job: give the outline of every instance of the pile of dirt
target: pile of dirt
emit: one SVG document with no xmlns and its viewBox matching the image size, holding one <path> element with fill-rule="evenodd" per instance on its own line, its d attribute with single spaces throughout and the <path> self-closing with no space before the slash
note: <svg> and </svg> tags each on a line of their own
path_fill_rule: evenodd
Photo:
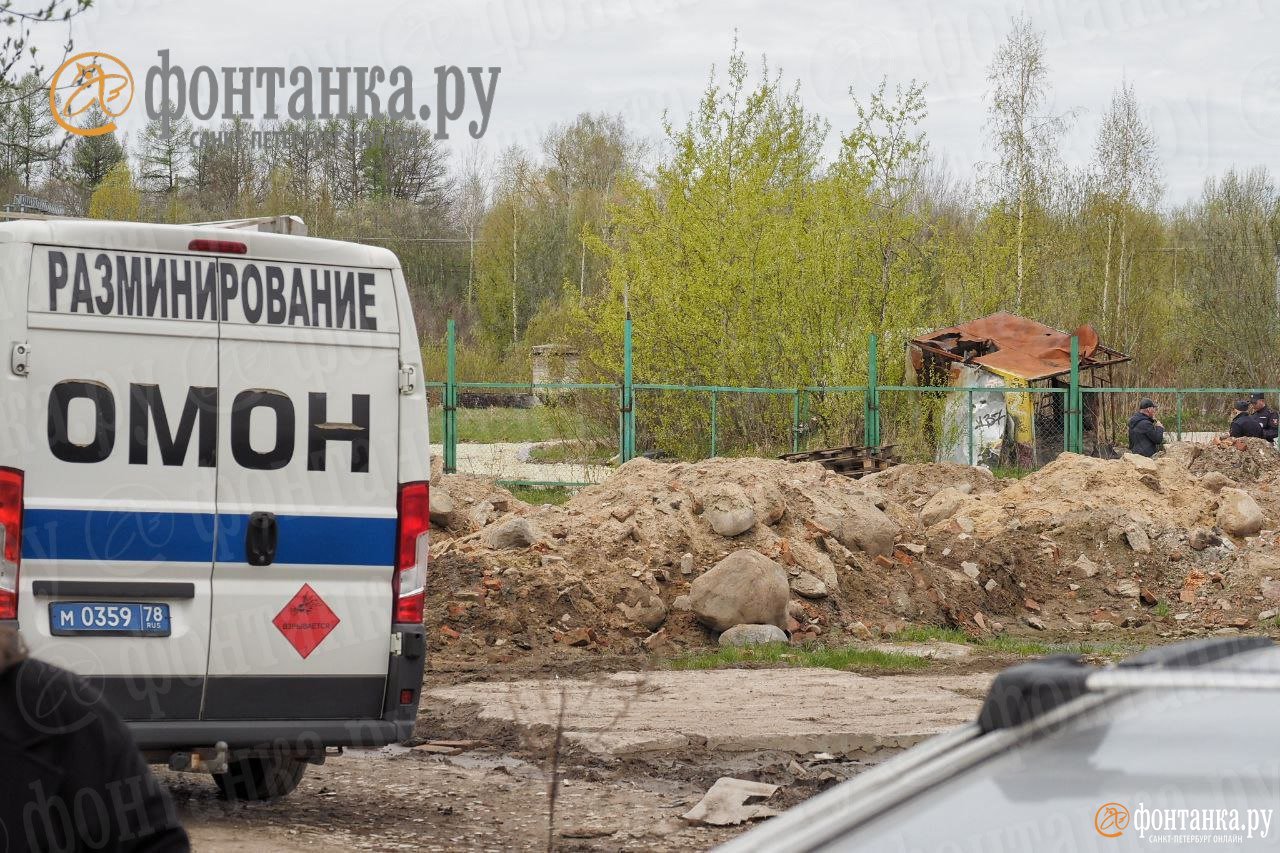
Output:
<svg viewBox="0 0 1280 853">
<path fill-rule="evenodd" d="M 629 654 L 669 647 L 705 646 L 716 636 L 695 620 L 686 597 L 694 580 L 730 554 L 743 548 L 756 551 L 784 566 L 793 591 L 788 627 L 795 639 L 868 637 L 904 625 L 906 619 L 953 622 L 984 607 L 990 594 L 962 573 L 920 557 L 924 547 L 903 540 L 903 530 L 912 524 L 913 512 L 886 498 L 877 488 L 833 474 L 816 463 L 797 464 L 763 459 L 716 459 L 695 463 L 662 464 L 639 458 L 623 466 L 604 483 L 584 490 L 562 507 L 509 504 L 508 512 L 480 530 L 462 526 L 451 539 L 446 531 L 435 536 L 428 603 L 447 642 L 491 653 L 509 643 L 522 650 L 575 648 Z M 498 548 L 497 530 L 527 530 L 531 545 Z"/>
<path fill-rule="evenodd" d="M 866 486 L 872 486 L 887 499 L 903 507 L 920 508 L 939 491 L 945 488 L 960 488 L 970 494 L 978 495 L 998 491 L 1005 485 L 1005 481 L 998 480 L 989 469 L 948 462 L 899 465 L 863 478 L 860 482 Z"/>
<path fill-rule="evenodd" d="M 1011 526 L 1035 525 L 1054 528 L 1085 521 L 1082 542 L 1106 530 L 1108 525 L 1127 519 L 1122 528 L 1133 522 L 1147 527 L 1186 529 L 1202 522 L 1212 523 L 1214 495 L 1176 459 L 1151 460 L 1130 454 L 1117 461 L 1064 453 L 1048 465 L 1006 486 L 992 499 L 973 495 L 960 510 L 974 520 L 981 538 L 991 538 Z"/>
<path fill-rule="evenodd" d="M 1218 472 L 1239 483 L 1249 483 L 1273 477 L 1280 472 L 1280 453 L 1271 442 L 1256 438 L 1247 437 L 1207 443 L 1171 445 L 1165 454 L 1170 458 L 1184 460 L 1190 473 L 1202 475 L 1211 472 Z"/>
<path fill-rule="evenodd" d="M 692 582 L 735 551 L 753 550 L 784 567 L 792 591 L 786 626 L 794 641 L 841 643 L 891 634 L 912 622 L 957 627 L 978 635 L 1012 628 L 1092 631 L 1138 626 L 1166 634 L 1248 627 L 1280 601 L 1280 560 L 1270 557 L 1280 506 L 1280 467 L 1268 461 L 1244 490 L 1217 467 L 1201 472 L 1191 466 L 1205 456 L 1174 446 L 1160 458 L 1108 460 L 1068 454 L 1019 480 L 999 480 L 985 470 L 949 464 L 902 465 L 856 482 L 812 464 L 758 459 L 716 459 L 695 463 L 628 462 L 603 483 L 581 491 L 564 506 L 529 506 L 488 482 L 456 475 L 439 481 L 456 500 L 448 524 L 434 534 L 428 603 L 434 640 L 446 650 L 500 662 L 519 656 L 638 655 L 714 645 L 717 635 L 693 617 L 689 595 Z M 1255 530 L 1233 537 L 1224 518 L 1242 508 L 1254 514 Z"/>
<path fill-rule="evenodd" d="M 461 474 L 441 474 L 433 474 L 431 485 L 433 527 L 444 532 L 450 537 L 462 533 L 469 533 L 480 530 L 491 522 L 511 512 L 523 513 L 528 511 L 529 507 L 491 479 Z"/>
</svg>

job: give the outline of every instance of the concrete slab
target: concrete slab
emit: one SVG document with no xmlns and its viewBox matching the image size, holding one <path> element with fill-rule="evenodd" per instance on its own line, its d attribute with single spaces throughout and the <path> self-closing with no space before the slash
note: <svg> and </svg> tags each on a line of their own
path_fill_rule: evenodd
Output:
<svg viewBox="0 0 1280 853">
<path fill-rule="evenodd" d="M 468 684 L 430 690 L 427 701 L 478 705 L 480 718 L 534 731 L 555 727 L 563 701 L 566 740 L 594 752 L 616 756 L 676 751 L 694 746 L 729 752 L 764 750 L 849 754 L 908 747 L 934 734 L 974 719 L 992 674 L 937 676 L 920 675 L 872 677 L 825 669 L 713 670 L 709 671 L 619 673 L 592 680 L 536 680 Z"/>
</svg>

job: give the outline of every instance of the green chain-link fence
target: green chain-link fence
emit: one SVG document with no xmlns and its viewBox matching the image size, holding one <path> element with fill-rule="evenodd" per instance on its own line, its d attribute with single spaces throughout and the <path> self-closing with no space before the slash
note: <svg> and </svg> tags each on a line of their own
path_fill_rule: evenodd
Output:
<svg viewBox="0 0 1280 853">
<path fill-rule="evenodd" d="M 432 436 L 438 440 L 445 469 L 494 476 L 504 484 L 579 487 L 604 479 L 611 467 L 639 455 L 684 460 L 724 456 L 769 456 L 837 446 L 891 447 L 903 462 L 943 460 L 1023 471 L 1044 465 L 1065 450 L 1111 457 L 1127 447 L 1127 421 L 1143 397 L 1156 401 L 1170 440 L 1201 440 L 1228 429 L 1233 401 L 1260 390 L 1272 400 L 1280 400 L 1277 389 L 1084 387 L 1080 382 L 1079 359 L 1074 338 L 1070 371 L 1046 385 L 922 386 L 879 384 L 876 336 L 868 340 L 868 383 L 857 386 L 784 388 L 633 383 L 629 321 L 623 333 L 624 371 L 619 383 L 463 381 L 455 376 L 453 322 L 449 324 L 445 380 L 426 383 L 432 411 Z"/>
</svg>

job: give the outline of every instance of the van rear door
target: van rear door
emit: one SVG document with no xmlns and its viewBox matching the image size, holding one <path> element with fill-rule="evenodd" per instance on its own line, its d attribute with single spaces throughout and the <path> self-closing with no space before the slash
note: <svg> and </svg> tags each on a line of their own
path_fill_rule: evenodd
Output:
<svg viewBox="0 0 1280 853">
<path fill-rule="evenodd" d="M 217 485 L 218 537 L 212 583 L 212 622 L 205 720 L 380 718 L 389 663 L 397 499 L 398 333 L 391 271 L 224 257 L 220 268 L 223 321 L 218 359 L 220 399 L 230 425 L 219 434 Z"/>
<path fill-rule="evenodd" d="M 62 246 L 33 246 L 27 305 L 27 372 L 8 381 L 23 388 L 5 398 L 23 403 L 5 416 L 20 419 L 32 444 L 22 453 L 25 497 L 18 617 L 25 640 L 35 656 L 98 680 L 114 709 L 127 720 L 198 719 L 207 663 L 216 482 L 215 453 L 218 323 L 208 304 L 203 316 L 191 302 L 196 283 L 217 272 L 212 259 Z M 168 304 L 177 290 L 166 283 L 185 282 L 185 304 Z"/>
</svg>

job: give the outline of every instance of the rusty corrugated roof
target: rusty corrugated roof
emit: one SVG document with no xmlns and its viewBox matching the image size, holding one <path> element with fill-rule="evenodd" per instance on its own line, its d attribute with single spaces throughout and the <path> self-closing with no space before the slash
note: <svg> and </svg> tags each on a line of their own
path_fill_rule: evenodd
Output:
<svg viewBox="0 0 1280 853">
<path fill-rule="evenodd" d="M 1074 335 L 1079 338 L 1081 366 L 1086 368 L 1101 363 L 1114 363 L 1127 360 L 1127 356 L 1102 345 L 1095 330 L 1087 324 L 1070 333 L 1049 327 L 1037 321 L 1005 312 L 1000 312 L 954 326 L 929 332 L 912 340 L 912 344 L 950 359 L 967 361 L 1029 380 L 1039 380 L 1070 372 L 1070 338 Z"/>
</svg>

